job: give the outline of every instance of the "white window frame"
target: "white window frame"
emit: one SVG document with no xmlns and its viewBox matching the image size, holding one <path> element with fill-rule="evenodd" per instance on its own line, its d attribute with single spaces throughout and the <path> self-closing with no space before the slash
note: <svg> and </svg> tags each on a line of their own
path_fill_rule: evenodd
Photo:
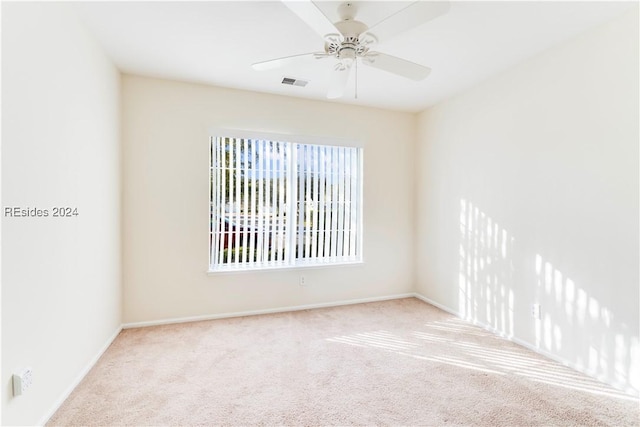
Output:
<svg viewBox="0 0 640 427">
<path fill-rule="evenodd" d="M 209 179 L 210 183 L 209 194 L 209 216 L 210 220 L 209 241 L 209 273 L 217 273 L 280 269 L 287 268 L 311 268 L 361 264 L 363 260 L 363 166 L 364 148 L 361 142 L 340 138 L 315 137 L 224 129 L 211 129 L 209 135 Z M 212 147 L 217 138 L 224 138 L 260 140 L 286 144 L 290 147 L 296 143 L 312 147 L 321 147 L 332 152 L 339 153 L 342 146 L 345 150 L 358 149 L 355 163 L 357 175 L 355 184 L 350 186 L 349 190 L 343 189 L 351 197 L 347 204 L 344 193 L 340 196 L 343 202 L 342 213 L 346 215 L 346 205 L 356 204 L 357 211 L 350 211 L 351 218 L 356 221 L 357 225 L 348 229 L 352 240 L 355 236 L 354 254 L 347 256 L 328 256 L 312 258 L 300 258 L 295 255 L 296 237 L 300 240 L 296 243 L 305 245 L 307 254 L 314 241 L 319 247 L 319 243 L 314 239 L 309 240 L 308 234 L 319 231 L 302 227 L 299 222 L 297 206 L 301 199 L 298 193 L 299 179 L 297 171 L 298 161 L 290 153 L 298 150 L 289 150 L 287 178 L 291 180 L 286 191 L 287 200 L 295 199 L 295 203 L 288 203 L 286 217 L 289 223 L 287 229 L 288 237 L 286 245 L 288 256 L 284 259 L 256 263 L 246 262 L 246 258 L 250 259 L 254 256 L 252 243 L 247 254 L 243 254 L 240 258 L 236 256 L 233 263 L 215 264 L 221 259 L 214 260 L 214 252 L 220 249 L 220 240 L 215 240 L 212 210 L 217 209 L 217 221 L 225 214 L 224 209 L 214 198 L 220 195 L 215 191 L 216 179 L 220 179 L 221 174 L 216 174 L 216 169 L 213 164 Z M 320 178 L 311 181 L 311 186 L 318 185 Z M 243 239 L 253 239 L 253 232 L 247 238 L 246 231 Z M 248 205 L 253 209 L 254 196 Z M 307 173 L 307 191 L 309 191 L 309 177 Z M 306 238 L 301 235 L 299 231 L 304 231 Z M 280 196 L 284 194 L 280 188 Z M 258 215 L 258 222 L 262 218 Z"/>
</svg>

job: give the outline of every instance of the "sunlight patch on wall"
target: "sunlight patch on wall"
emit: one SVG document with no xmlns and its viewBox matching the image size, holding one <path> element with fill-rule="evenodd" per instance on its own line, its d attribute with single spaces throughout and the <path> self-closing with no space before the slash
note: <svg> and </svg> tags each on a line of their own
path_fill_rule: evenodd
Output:
<svg viewBox="0 0 640 427">
<path fill-rule="evenodd" d="M 481 322 L 508 336 L 514 336 L 514 294 L 512 288 L 514 270 L 512 256 L 515 239 L 491 217 L 472 203 L 464 199 L 460 199 L 460 230 L 458 292 L 459 312 L 463 318 Z"/>
<path fill-rule="evenodd" d="M 629 326 L 618 320 L 613 312 L 582 288 L 570 277 L 541 255 L 536 253 L 535 266 L 537 286 L 536 291 L 536 300 L 545 308 L 542 318 L 534 321 L 535 346 L 549 352 L 558 353 L 565 348 L 571 348 L 576 355 L 574 361 L 577 367 L 596 376 L 606 375 L 613 378 L 616 384 L 630 392 L 637 394 L 640 387 L 638 352 L 638 337 L 632 335 Z M 610 331 L 623 331 L 613 335 Z"/>
</svg>

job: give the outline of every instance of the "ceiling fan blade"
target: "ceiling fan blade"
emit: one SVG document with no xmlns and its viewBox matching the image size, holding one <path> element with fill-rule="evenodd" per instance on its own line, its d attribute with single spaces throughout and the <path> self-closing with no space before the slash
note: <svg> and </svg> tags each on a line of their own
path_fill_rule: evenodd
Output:
<svg viewBox="0 0 640 427">
<path fill-rule="evenodd" d="M 399 33 L 406 31 L 438 17 L 448 12 L 450 8 L 450 1 L 417 1 L 382 20 L 368 29 L 366 33 L 371 33 L 375 35 L 380 42 L 386 41 Z"/>
<path fill-rule="evenodd" d="M 282 67 L 296 60 L 301 58 L 308 57 L 323 58 L 329 56 L 326 52 L 315 52 L 313 53 L 308 53 L 289 56 L 256 63 L 252 64 L 253 69 L 260 71 L 268 70 Z"/>
<path fill-rule="evenodd" d="M 329 90 L 327 94 L 327 98 L 331 99 L 340 98 L 344 93 L 345 88 L 347 84 L 351 69 L 350 65 L 346 65 L 338 64 L 335 68 L 331 73 L 330 78 Z"/>
<path fill-rule="evenodd" d="M 283 1 L 283 4 L 289 8 L 294 13 L 312 29 L 323 39 L 325 35 L 338 32 L 335 26 L 311 0 L 298 0 L 296 1 Z"/>
<path fill-rule="evenodd" d="M 366 56 L 362 57 L 362 63 L 366 65 L 392 73 L 417 81 L 424 79 L 430 74 L 431 70 L 430 68 L 393 56 L 377 52 L 369 52 Z"/>
</svg>

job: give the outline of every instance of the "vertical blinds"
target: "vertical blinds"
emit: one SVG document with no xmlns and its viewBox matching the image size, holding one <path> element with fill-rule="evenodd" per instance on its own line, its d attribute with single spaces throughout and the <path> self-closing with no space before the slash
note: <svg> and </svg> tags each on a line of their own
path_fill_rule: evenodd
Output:
<svg viewBox="0 0 640 427">
<path fill-rule="evenodd" d="M 210 270 L 267 268 L 280 266 L 354 262 L 361 261 L 361 174 L 362 148 L 316 145 L 243 138 L 211 137 L 210 234 Z"/>
</svg>

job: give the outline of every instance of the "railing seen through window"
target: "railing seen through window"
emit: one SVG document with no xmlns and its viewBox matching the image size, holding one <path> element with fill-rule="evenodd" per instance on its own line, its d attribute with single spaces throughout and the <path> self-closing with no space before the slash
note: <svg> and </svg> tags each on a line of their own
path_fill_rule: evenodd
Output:
<svg viewBox="0 0 640 427">
<path fill-rule="evenodd" d="M 247 138 L 212 137 L 210 147 L 210 271 L 219 271 L 358 262 L 362 260 L 362 202 L 362 148 L 306 144 Z"/>
</svg>

